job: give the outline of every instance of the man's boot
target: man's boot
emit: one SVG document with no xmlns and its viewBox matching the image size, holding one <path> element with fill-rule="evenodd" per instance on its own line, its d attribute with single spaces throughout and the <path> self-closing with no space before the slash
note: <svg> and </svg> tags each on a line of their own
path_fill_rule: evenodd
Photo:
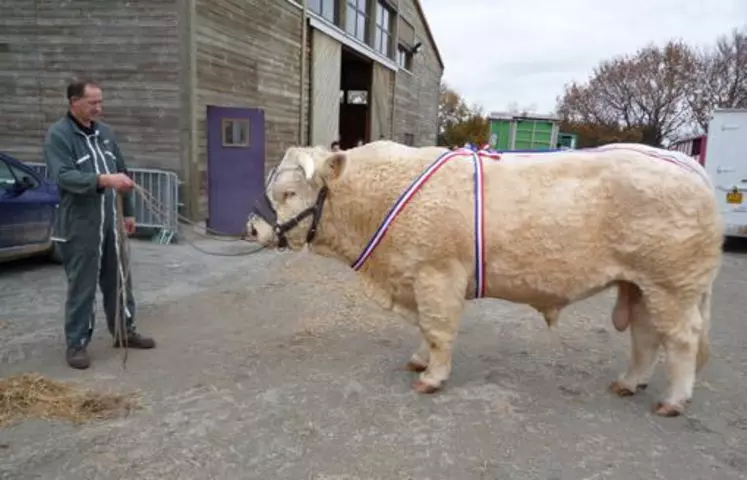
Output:
<svg viewBox="0 0 747 480">
<path fill-rule="evenodd" d="M 115 335 L 113 347 L 118 348 L 123 347 L 139 349 L 150 349 L 155 347 L 155 341 L 151 338 L 143 336 L 135 332 L 130 332 L 124 341 L 120 341 L 120 335 Z"/>
<path fill-rule="evenodd" d="M 75 347 L 68 347 L 66 354 L 66 358 L 68 363 L 72 368 L 79 369 L 84 369 L 88 368 L 90 364 L 90 360 L 85 347 L 81 346 L 77 346 Z"/>
</svg>

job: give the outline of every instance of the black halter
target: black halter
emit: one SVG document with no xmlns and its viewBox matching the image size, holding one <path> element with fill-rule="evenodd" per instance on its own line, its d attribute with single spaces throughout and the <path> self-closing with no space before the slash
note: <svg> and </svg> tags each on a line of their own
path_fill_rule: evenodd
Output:
<svg viewBox="0 0 747 480">
<path fill-rule="evenodd" d="M 283 248 L 287 247 L 287 242 L 286 233 L 297 226 L 309 215 L 313 215 L 311 225 L 307 233 L 306 239 L 306 243 L 311 243 L 315 237 L 328 190 L 326 185 L 320 191 L 314 204 L 301 212 L 291 219 L 281 224 L 277 224 L 277 213 L 266 193 L 255 202 L 252 212 L 266 222 L 271 225 L 278 239 L 278 247 Z"/>
</svg>

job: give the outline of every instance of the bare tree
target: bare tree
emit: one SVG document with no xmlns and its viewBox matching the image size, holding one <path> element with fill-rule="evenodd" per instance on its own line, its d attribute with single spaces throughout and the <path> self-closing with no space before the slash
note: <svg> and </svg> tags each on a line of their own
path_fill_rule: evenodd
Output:
<svg viewBox="0 0 747 480">
<path fill-rule="evenodd" d="M 696 66 L 694 51 L 681 41 L 671 41 L 662 47 L 650 45 L 637 51 L 634 55 L 619 56 L 602 62 L 594 71 L 586 84 L 573 83 L 567 86 L 558 104 L 558 112 L 565 122 L 602 125 L 606 130 L 635 131 L 640 132 L 641 142 L 652 145 L 661 145 L 665 138 L 675 136 L 677 132 L 691 120 L 687 99 L 690 73 Z"/>
<path fill-rule="evenodd" d="M 689 76 L 689 93 L 687 98 L 695 123 L 706 133 L 711 110 L 717 107 L 728 108 L 747 108 L 747 26 L 740 29 L 733 29 L 730 34 L 719 37 L 714 47 L 698 51 L 695 58 L 696 64 Z"/>
</svg>

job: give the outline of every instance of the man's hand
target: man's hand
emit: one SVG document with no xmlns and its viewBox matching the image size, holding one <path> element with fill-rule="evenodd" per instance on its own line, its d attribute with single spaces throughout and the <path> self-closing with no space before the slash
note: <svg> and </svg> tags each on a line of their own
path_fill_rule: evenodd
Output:
<svg viewBox="0 0 747 480">
<path fill-rule="evenodd" d="M 136 229 L 136 221 L 135 217 L 125 217 L 124 220 L 124 228 L 127 235 L 131 235 L 135 233 Z"/>
<path fill-rule="evenodd" d="M 130 192 L 134 187 L 135 183 L 126 175 L 122 173 L 118 173 L 114 174 L 103 174 L 99 175 L 99 186 L 106 188 L 113 188 L 120 192 Z"/>
</svg>

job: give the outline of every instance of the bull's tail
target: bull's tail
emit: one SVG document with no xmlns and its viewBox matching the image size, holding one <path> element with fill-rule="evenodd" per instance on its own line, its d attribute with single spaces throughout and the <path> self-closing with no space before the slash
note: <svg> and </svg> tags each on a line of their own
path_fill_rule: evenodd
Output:
<svg viewBox="0 0 747 480">
<path fill-rule="evenodd" d="M 702 294 L 699 305 L 699 309 L 702 320 L 702 327 L 700 333 L 698 344 L 698 348 L 696 360 L 696 372 L 699 372 L 709 359 L 710 355 L 710 342 L 709 335 L 711 320 L 711 302 L 713 282 L 710 283 L 706 291 Z"/>
</svg>

